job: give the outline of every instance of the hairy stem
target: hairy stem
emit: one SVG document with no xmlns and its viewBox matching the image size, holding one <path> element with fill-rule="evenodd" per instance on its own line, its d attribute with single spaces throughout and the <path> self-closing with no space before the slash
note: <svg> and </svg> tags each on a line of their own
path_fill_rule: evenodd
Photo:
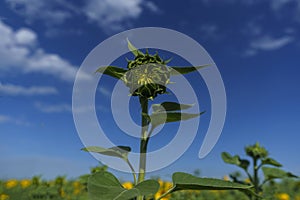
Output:
<svg viewBox="0 0 300 200">
<path fill-rule="evenodd" d="M 258 172 L 258 168 L 257 161 L 258 159 L 254 157 L 253 160 L 253 174 L 254 178 L 253 176 L 254 185 L 254 189 L 256 194 L 260 193 L 259 192 L 259 185 Z M 259 198 L 258 197 L 254 197 L 255 200 L 259 200 Z"/>
<path fill-rule="evenodd" d="M 149 141 L 147 133 L 148 129 L 148 120 L 147 115 L 148 117 L 148 99 L 144 97 L 139 97 L 140 103 L 142 109 L 141 118 L 142 118 L 141 123 L 142 126 L 141 131 L 140 150 L 139 172 L 138 179 L 138 183 L 142 182 L 145 178 L 146 162 L 146 157 L 148 142 Z M 139 196 L 141 197 L 138 197 L 138 200 L 143 200 L 143 196 Z"/>
</svg>

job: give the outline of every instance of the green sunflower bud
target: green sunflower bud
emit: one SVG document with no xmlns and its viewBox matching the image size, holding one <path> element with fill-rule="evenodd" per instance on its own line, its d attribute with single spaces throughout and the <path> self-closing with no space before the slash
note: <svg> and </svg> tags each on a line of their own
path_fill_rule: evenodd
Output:
<svg viewBox="0 0 300 200">
<path fill-rule="evenodd" d="M 158 94 L 162 94 L 166 93 L 166 84 L 168 84 L 170 79 L 170 72 L 164 61 L 156 54 L 151 56 L 148 52 L 145 54 L 138 54 L 134 60 L 128 60 L 127 68 L 130 69 L 123 75 L 122 79 L 126 85 L 126 86 L 130 88 L 130 94 L 133 96 L 140 96 L 145 97 L 149 99 L 154 99 Z"/>
<path fill-rule="evenodd" d="M 264 158 L 266 158 L 268 155 L 268 151 L 263 147 L 258 144 L 260 143 L 256 143 L 256 144 L 248 146 L 245 148 L 246 154 L 251 157 L 259 159 Z"/>
</svg>

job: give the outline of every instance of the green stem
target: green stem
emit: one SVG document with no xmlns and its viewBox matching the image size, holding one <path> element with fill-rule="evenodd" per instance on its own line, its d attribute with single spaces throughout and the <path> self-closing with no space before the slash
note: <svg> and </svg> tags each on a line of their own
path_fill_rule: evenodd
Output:
<svg viewBox="0 0 300 200">
<path fill-rule="evenodd" d="M 144 97 L 139 97 L 140 103 L 142 109 L 141 118 L 142 118 L 141 123 L 142 127 L 141 131 L 140 150 L 139 172 L 138 179 L 138 183 L 142 182 L 145 178 L 146 162 L 146 157 L 147 149 L 149 138 L 147 137 L 148 125 L 148 117 L 147 119 L 148 113 L 148 99 Z M 143 196 L 139 196 L 138 199 L 139 200 L 143 200 Z"/>
<path fill-rule="evenodd" d="M 159 200 L 163 198 L 169 194 L 173 191 L 175 187 L 170 188 L 167 192 L 166 192 L 163 194 L 158 198 L 156 199 Z"/>
<path fill-rule="evenodd" d="M 246 173 L 251 183 L 253 183 L 254 182 L 252 177 L 250 173 L 249 174 L 248 170 L 245 170 Z"/>
<path fill-rule="evenodd" d="M 135 171 L 132 165 L 128 159 L 127 157 L 125 160 L 128 165 L 130 168 L 131 169 L 134 180 L 134 185 L 138 184 L 137 183 L 137 179 Z"/>
<path fill-rule="evenodd" d="M 258 170 L 257 161 L 258 159 L 254 157 L 253 160 L 253 170 L 254 174 L 253 172 L 254 178 L 253 176 L 254 185 L 254 189 L 256 194 L 260 193 L 259 192 L 259 183 L 258 174 Z M 253 198 L 256 200 L 259 200 L 259 198 L 257 197 Z"/>
</svg>

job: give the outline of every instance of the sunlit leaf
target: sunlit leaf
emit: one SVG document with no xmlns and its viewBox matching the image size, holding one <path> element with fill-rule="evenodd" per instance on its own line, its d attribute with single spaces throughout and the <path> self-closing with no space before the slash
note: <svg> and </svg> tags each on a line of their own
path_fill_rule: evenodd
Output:
<svg viewBox="0 0 300 200">
<path fill-rule="evenodd" d="M 252 186 L 241 184 L 223 180 L 210 178 L 204 178 L 196 177 L 192 175 L 185 173 L 179 172 L 175 172 L 172 177 L 174 186 L 172 192 L 182 190 L 234 190 L 232 189 L 241 190 L 247 190 L 251 188 L 252 188 Z"/>
<path fill-rule="evenodd" d="M 118 146 L 110 148 L 106 148 L 95 146 L 92 146 L 81 149 L 84 151 L 97 153 L 109 156 L 117 157 L 122 158 L 122 159 L 127 158 L 128 154 L 131 150 L 131 148 L 126 146 Z"/>
<path fill-rule="evenodd" d="M 265 179 L 269 180 L 274 179 L 281 178 L 279 179 L 286 178 L 299 178 L 299 177 L 295 175 L 290 172 L 287 172 L 278 168 L 264 167 L 262 167 L 262 169 Z"/>
<path fill-rule="evenodd" d="M 136 185 L 136 186 L 129 190 L 125 189 L 114 175 L 108 172 L 99 172 L 90 176 L 88 183 L 88 188 L 89 196 L 91 200 L 128 200 L 136 198 L 138 196 L 152 196 L 157 192 L 159 188 L 159 184 L 157 181 L 153 180 L 146 180 Z"/>
<path fill-rule="evenodd" d="M 200 66 L 184 67 L 178 67 L 170 66 L 170 68 L 174 69 L 169 72 L 171 72 L 171 75 L 188 74 L 187 73 L 193 72 L 206 67 L 211 65 L 212 64 L 208 64 L 206 65 Z M 174 70 L 178 71 L 177 72 L 173 71 Z"/>
<path fill-rule="evenodd" d="M 126 191 L 126 189 L 122 187 L 121 183 L 118 180 L 114 175 L 108 172 L 99 172 L 90 176 L 90 177 L 88 181 L 88 188 L 89 196 L 91 200 L 112 200 L 117 196 L 124 191 Z"/>
<path fill-rule="evenodd" d="M 133 188 L 129 190 L 127 190 L 119 194 L 114 200 L 123 200 L 132 199 L 138 196 L 153 196 L 159 189 L 159 184 L 157 181 L 153 180 L 146 180 L 138 184 Z"/>
<path fill-rule="evenodd" d="M 194 114 L 192 113 L 171 112 L 170 112 L 155 112 L 150 115 L 150 120 L 153 129 L 158 126 L 165 123 L 175 122 L 185 120 L 191 119 L 199 116 L 203 114 L 204 112 Z"/>
<path fill-rule="evenodd" d="M 268 157 L 268 158 L 263 159 L 262 161 L 262 165 L 272 165 L 278 167 L 282 167 L 282 164 L 281 164 L 275 160 L 271 158 Z"/>
<path fill-rule="evenodd" d="M 153 104 L 152 107 L 153 111 L 156 112 L 173 111 L 177 111 L 187 109 L 192 107 L 194 105 L 192 104 L 181 104 L 174 102 L 164 102 L 160 104 Z"/>
<path fill-rule="evenodd" d="M 123 76 L 127 71 L 128 70 L 121 68 L 112 66 L 108 66 L 106 67 L 101 67 L 96 70 L 96 72 L 111 76 L 111 77 L 119 79 L 121 79 Z"/>
</svg>

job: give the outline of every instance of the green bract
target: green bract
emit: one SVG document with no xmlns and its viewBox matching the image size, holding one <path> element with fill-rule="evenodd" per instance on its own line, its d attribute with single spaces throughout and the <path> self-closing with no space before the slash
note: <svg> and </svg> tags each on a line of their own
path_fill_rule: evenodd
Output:
<svg viewBox="0 0 300 200">
<path fill-rule="evenodd" d="M 146 54 L 139 51 L 128 41 L 128 45 L 129 49 L 131 49 L 135 56 L 134 60 L 127 60 L 128 64 L 127 65 L 128 70 L 122 78 L 124 82 L 130 89 L 130 94 L 133 96 L 141 96 L 145 97 L 149 99 L 154 99 L 158 94 L 162 94 L 166 93 L 166 85 L 168 84 L 170 76 L 170 71 L 166 65 L 169 61 L 164 61 L 157 53 L 154 55 L 150 55 L 147 50 Z"/>
<path fill-rule="evenodd" d="M 260 158 L 266 158 L 268 156 L 268 152 L 265 148 L 260 146 L 259 143 L 256 143 L 256 144 L 248 146 L 245 148 L 246 154 L 251 157 Z"/>
<path fill-rule="evenodd" d="M 122 79 L 126 85 L 126 86 L 130 88 L 130 94 L 133 96 L 140 96 L 145 97 L 148 99 L 154 99 L 158 94 L 162 94 L 166 93 L 166 85 L 169 83 L 170 73 L 166 65 L 155 63 L 148 63 L 153 61 L 146 59 L 144 64 L 138 65 L 134 64 L 135 68 L 131 68 L 130 70 L 126 72 Z M 132 61 L 127 61 L 130 62 Z"/>
<path fill-rule="evenodd" d="M 159 94 L 166 94 L 166 86 L 170 81 L 170 76 L 173 75 L 184 74 L 192 72 L 207 66 L 207 65 L 200 66 L 178 67 L 170 67 L 166 64 L 171 60 L 163 60 L 157 53 L 153 55 L 149 54 L 148 51 L 144 53 L 135 48 L 128 39 L 128 48 L 135 56 L 133 60 L 127 60 L 127 69 L 111 66 L 104 67 L 100 67 L 96 72 L 102 73 L 110 76 L 114 78 L 121 79 L 128 88 L 129 86 L 130 94 L 133 96 L 137 96 L 145 98 L 152 100 Z"/>
</svg>

